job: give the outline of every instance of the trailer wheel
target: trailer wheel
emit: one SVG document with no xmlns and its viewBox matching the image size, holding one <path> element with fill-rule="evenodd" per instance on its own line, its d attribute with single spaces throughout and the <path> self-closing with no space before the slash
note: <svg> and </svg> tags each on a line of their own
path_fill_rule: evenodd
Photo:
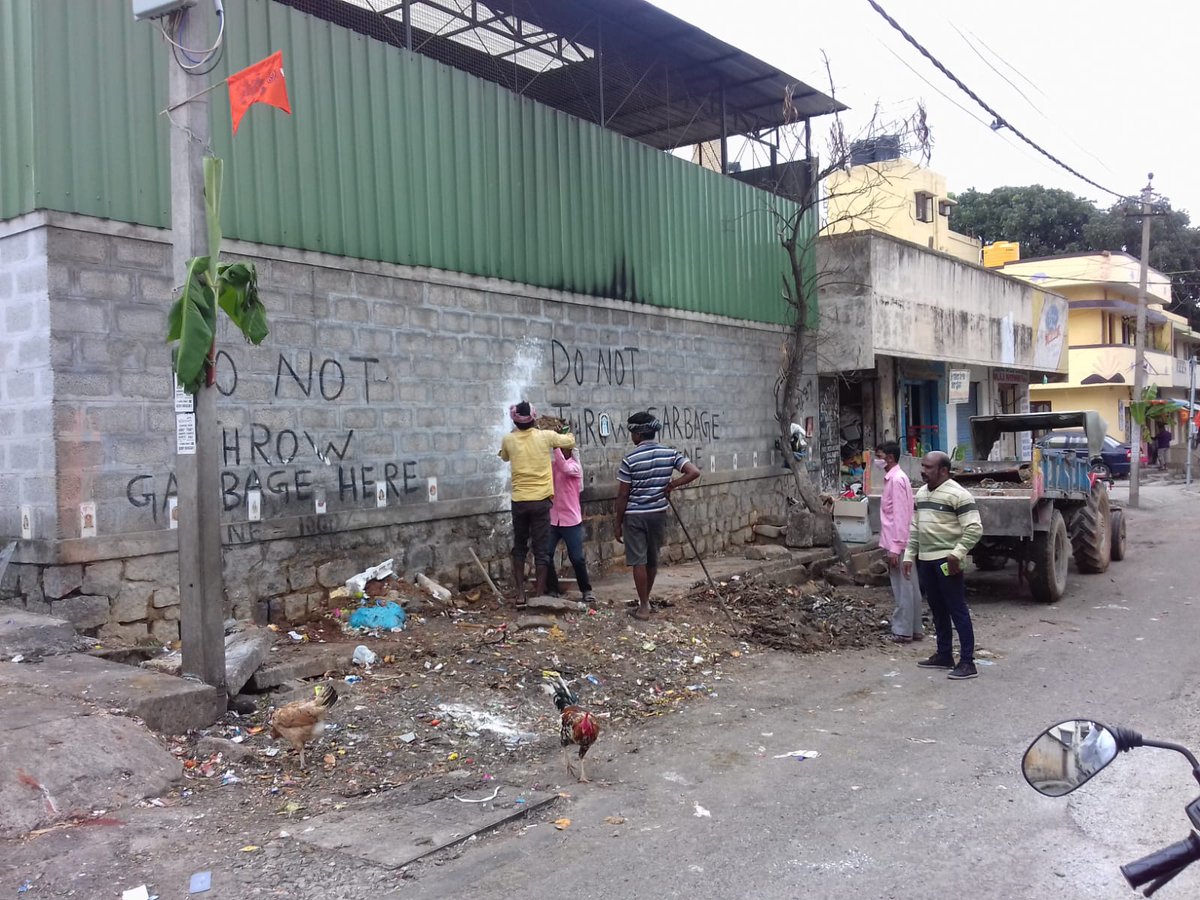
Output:
<svg viewBox="0 0 1200 900">
<path fill-rule="evenodd" d="M 1086 573 L 1101 573 L 1107 570 L 1110 559 L 1111 535 L 1111 514 L 1107 486 L 1102 482 L 1097 480 L 1092 487 L 1087 503 L 1076 512 L 1071 521 L 1070 536 L 1076 562 L 1080 571 Z"/>
<path fill-rule="evenodd" d="M 1126 525 L 1122 508 L 1110 509 L 1111 531 L 1111 538 L 1110 559 L 1117 561 L 1124 560 L 1126 553 Z"/>
<path fill-rule="evenodd" d="M 975 553 L 972 557 L 975 566 L 978 570 L 988 572 L 1001 570 L 1005 567 L 1008 560 L 1007 556 L 996 554 Z"/>
<path fill-rule="evenodd" d="M 1070 544 L 1067 528 L 1061 512 L 1056 508 L 1052 513 L 1048 530 L 1034 534 L 1030 559 L 1032 570 L 1029 580 L 1032 595 L 1038 602 L 1053 603 L 1062 597 L 1066 589 L 1070 549 Z"/>
</svg>

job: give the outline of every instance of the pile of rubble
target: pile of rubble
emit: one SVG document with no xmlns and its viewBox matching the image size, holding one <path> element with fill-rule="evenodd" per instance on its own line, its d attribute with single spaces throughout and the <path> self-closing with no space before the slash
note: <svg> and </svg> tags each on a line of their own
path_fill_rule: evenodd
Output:
<svg viewBox="0 0 1200 900">
<path fill-rule="evenodd" d="M 722 595 L 737 621 L 745 628 L 744 636 L 752 643 L 772 649 L 806 653 L 865 647 L 878 642 L 890 608 L 890 596 L 877 590 L 834 587 L 824 582 L 809 582 L 801 586 L 779 585 L 766 582 L 734 582 L 722 588 Z M 698 600 L 714 599 L 712 588 L 698 585 L 691 594 Z"/>
</svg>

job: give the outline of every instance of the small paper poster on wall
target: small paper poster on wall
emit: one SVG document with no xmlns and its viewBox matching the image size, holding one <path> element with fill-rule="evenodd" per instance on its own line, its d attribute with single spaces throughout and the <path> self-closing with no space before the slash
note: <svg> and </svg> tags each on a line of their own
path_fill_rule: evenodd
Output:
<svg viewBox="0 0 1200 900">
<path fill-rule="evenodd" d="M 377 508 L 382 508 L 387 506 L 387 488 L 385 484 L 376 484 L 376 500 Z"/>
<path fill-rule="evenodd" d="M 88 501 L 80 504 L 80 534 L 82 538 L 89 538 L 97 536 L 96 505 L 95 501 Z"/>
<path fill-rule="evenodd" d="M 22 539 L 30 541 L 33 537 L 33 519 L 32 506 L 28 505 L 24 505 L 20 507 L 21 535 Z"/>
<path fill-rule="evenodd" d="M 174 408 L 177 413 L 190 413 L 194 412 L 194 400 L 193 396 L 187 393 L 177 379 L 173 377 L 174 393 Z"/>
<path fill-rule="evenodd" d="M 970 370 L 949 370 L 948 403 L 967 403 L 970 398 Z"/>
<path fill-rule="evenodd" d="M 178 529 L 179 523 L 178 498 L 173 496 L 168 498 L 167 502 L 169 529 Z"/>
<path fill-rule="evenodd" d="M 194 455 L 196 451 L 196 430 L 194 413 L 178 413 L 176 418 L 177 430 L 176 438 L 177 442 L 177 455 Z"/>
<path fill-rule="evenodd" d="M 433 476 L 428 478 L 427 486 L 429 502 L 434 502 L 438 500 L 438 493 L 437 478 Z"/>
</svg>

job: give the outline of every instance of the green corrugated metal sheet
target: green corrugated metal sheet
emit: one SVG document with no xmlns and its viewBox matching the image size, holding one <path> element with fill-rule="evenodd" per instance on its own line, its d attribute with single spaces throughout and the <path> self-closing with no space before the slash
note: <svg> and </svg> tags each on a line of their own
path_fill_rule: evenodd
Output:
<svg viewBox="0 0 1200 900">
<path fill-rule="evenodd" d="M 34 160 L 32 14 L 29 0 L 0 0 L 0 219 L 10 218 L 34 210 Z"/>
<path fill-rule="evenodd" d="M 197 87 L 282 49 L 293 116 L 254 106 L 232 140 L 226 92 L 212 93 L 213 147 L 226 163 L 225 234 L 256 242 L 497 277 L 523 283 L 770 322 L 786 318 L 778 297 L 783 258 L 765 194 L 412 53 L 404 52 L 266 0 L 226 0 L 228 46 L 221 66 Z M 167 135 L 164 117 L 167 51 L 153 25 L 132 22 L 127 0 L 0 0 L 33 20 L 36 121 L 36 205 L 164 227 L 169 224 Z"/>
<path fill-rule="evenodd" d="M 132 22 L 129 4 L 118 0 L 81 4 L 63 0 L 9 0 L 32 7 L 33 35 L 35 158 L 35 207 L 57 209 L 119 220 L 167 227 L 170 209 L 167 123 L 158 113 L 166 104 L 166 51 L 155 27 Z"/>
</svg>

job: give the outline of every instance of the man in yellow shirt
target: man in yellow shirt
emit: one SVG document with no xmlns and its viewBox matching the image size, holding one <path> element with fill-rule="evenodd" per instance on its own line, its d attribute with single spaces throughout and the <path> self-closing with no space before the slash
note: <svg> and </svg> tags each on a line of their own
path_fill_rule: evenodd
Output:
<svg viewBox="0 0 1200 900">
<path fill-rule="evenodd" d="M 535 596 L 544 594 L 550 559 L 550 515 L 553 493 L 553 478 L 551 452 L 556 448 L 571 450 L 575 447 L 574 435 L 535 428 L 537 414 L 527 401 L 522 401 L 508 410 L 516 429 L 504 436 L 498 455 L 510 464 L 512 477 L 513 575 L 518 607 L 526 605 L 525 566 L 527 553 L 531 542 L 536 568 Z"/>
</svg>

